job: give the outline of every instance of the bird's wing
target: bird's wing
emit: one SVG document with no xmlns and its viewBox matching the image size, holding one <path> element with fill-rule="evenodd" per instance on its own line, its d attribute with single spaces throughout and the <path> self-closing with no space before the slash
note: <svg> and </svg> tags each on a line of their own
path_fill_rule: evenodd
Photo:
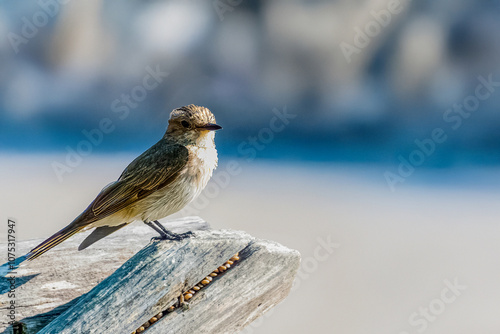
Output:
<svg viewBox="0 0 500 334">
<path fill-rule="evenodd" d="M 113 214 L 158 190 L 175 180 L 182 168 L 186 165 L 188 158 L 188 151 L 186 147 L 170 143 L 163 139 L 132 162 L 126 169 L 118 180 L 105 188 L 101 192 L 94 201 L 82 214 L 66 227 L 36 247 L 27 254 L 27 260 L 33 260 L 78 232 L 93 222 L 100 220 Z M 126 223 L 117 227 L 96 229 L 84 242 L 80 247 L 86 247 L 103 237 L 126 225 Z"/>
<path fill-rule="evenodd" d="M 83 220 L 78 223 L 88 224 L 90 222 L 100 220 L 109 216 L 148 196 L 154 192 L 166 186 L 176 179 L 180 172 L 186 164 L 188 159 L 188 152 L 187 148 L 181 145 L 170 143 L 163 139 L 136 159 L 127 167 L 118 180 L 105 188 L 101 192 L 82 216 Z"/>
</svg>

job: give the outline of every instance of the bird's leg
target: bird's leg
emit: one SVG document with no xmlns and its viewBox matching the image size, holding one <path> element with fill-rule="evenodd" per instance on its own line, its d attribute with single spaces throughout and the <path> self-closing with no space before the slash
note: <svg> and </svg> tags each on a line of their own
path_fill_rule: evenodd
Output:
<svg viewBox="0 0 500 334">
<path fill-rule="evenodd" d="M 192 236 L 193 234 L 194 233 L 190 232 L 180 234 L 174 233 L 168 230 L 158 221 L 154 221 L 154 222 L 158 228 L 159 228 L 163 231 L 161 232 L 166 235 L 165 239 L 171 240 L 175 240 L 179 241 Z"/>
<path fill-rule="evenodd" d="M 159 239 L 168 239 L 168 237 L 164 232 L 151 222 L 149 221 L 144 221 L 144 223 L 153 229 L 158 233 L 159 233 L 161 238 Z"/>
</svg>

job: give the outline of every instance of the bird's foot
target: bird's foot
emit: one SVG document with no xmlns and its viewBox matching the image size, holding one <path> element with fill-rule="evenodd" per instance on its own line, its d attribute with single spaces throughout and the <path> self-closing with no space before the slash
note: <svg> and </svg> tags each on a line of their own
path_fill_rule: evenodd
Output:
<svg viewBox="0 0 500 334">
<path fill-rule="evenodd" d="M 188 232 L 180 234 L 175 233 L 168 231 L 168 233 L 166 233 L 163 235 L 161 237 L 162 240 L 167 240 L 180 241 L 193 236 L 194 235 L 193 232 Z"/>
<path fill-rule="evenodd" d="M 180 241 L 187 238 L 191 237 L 193 234 L 192 232 L 188 232 L 180 234 L 174 233 L 168 230 L 158 221 L 157 221 L 152 222 L 163 232 L 159 233 L 162 239 L 165 240 L 169 240 Z"/>
<path fill-rule="evenodd" d="M 169 232 L 168 234 L 166 233 L 161 233 L 160 236 L 155 237 L 151 238 L 151 241 L 162 241 L 166 240 L 177 241 L 181 241 L 187 238 L 193 237 L 194 233 L 192 232 L 188 232 L 180 234 Z"/>
<path fill-rule="evenodd" d="M 151 241 L 165 240 L 180 241 L 189 237 L 193 236 L 193 232 L 188 232 L 180 234 L 174 233 L 168 230 L 162 225 L 158 221 L 150 222 L 148 221 L 144 223 L 146 224 L 155 230 L 155 231 L 161 236 L 152 238 Z"/>
</svg>

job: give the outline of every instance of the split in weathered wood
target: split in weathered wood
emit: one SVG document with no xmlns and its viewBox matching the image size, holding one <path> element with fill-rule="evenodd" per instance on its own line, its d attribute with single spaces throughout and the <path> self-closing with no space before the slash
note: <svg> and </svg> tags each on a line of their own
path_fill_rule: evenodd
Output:
<svg viewBox="0 0 500 334">
<path fill-rule="evenodd" d="M 150 319 L 135 331 L 131 333 L 134 334 L 142 333 L 152 326 L 157 323 L 159 319 L 164 318 L 167 314 L 171 313 L 180 308 L 184 308 L 190 304 L 186 303 L 195 296 L 200 293 L 205 289 L 212 284 L 214 284 L 219 280 L 234 266 L 236 266 L 236 264 L 240 259 L 239 253 L 236 254 L 222 265 L 213 271 L 209 275 L 202 279 L 199 283 L 192 287 L 187 291 L 180 295 L 175 304 L 170 306 Z"/>
</svg>

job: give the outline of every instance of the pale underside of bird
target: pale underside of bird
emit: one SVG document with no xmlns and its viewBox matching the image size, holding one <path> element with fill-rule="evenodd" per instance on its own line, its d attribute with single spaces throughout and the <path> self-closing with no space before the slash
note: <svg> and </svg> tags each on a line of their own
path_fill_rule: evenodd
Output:
<svg viewBox="0 0 500 334">
<path fill-rule="evenodd" d="M 197 197 L 206 186 L 218 163 L 218 159 L 214 141 L 215 130 L 222 129 L 215 122 L 215 116 L 206 108 L 192 105 L 175 109 L 171 114 L 167 131 L 161 140 L 129 164 L 118 180 L 106 186 L 84 212 L 77 217 L 74 221 L 32 250 L 27 255 L 27 260 L 33 260 L 75 234 L 94 228 L 96 229 L 80 244 L 79 250 L 83 250 L 97 241 L 135 221 L 141 220 L 158 232 L 163 239 L 182 239 L 189 234 L 180 235 L 171 233 L 157 221 L 182 209 Z"/>
</svg>

